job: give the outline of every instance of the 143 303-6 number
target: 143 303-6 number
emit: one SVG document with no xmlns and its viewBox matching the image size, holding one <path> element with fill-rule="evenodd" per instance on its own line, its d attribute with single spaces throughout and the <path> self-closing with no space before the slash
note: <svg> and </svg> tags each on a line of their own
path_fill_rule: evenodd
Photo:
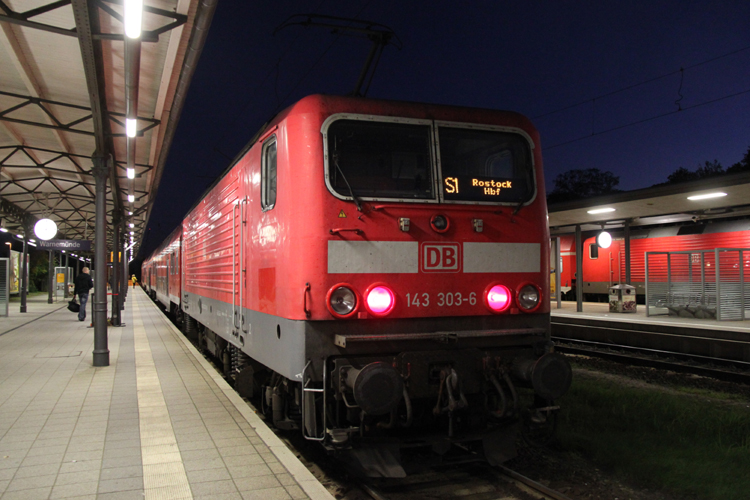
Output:
<svg viewBox="0 0 750 500">
<path fill-rule="evenodd" d="M 461 306 L 467 303 L 472 306 L 476 305 L 477 301 L 477 296 L 476 292 L 472 292 L 467 295 L 460 292 L 438 292 L 436 296 L 435 304 L 439 307 L 446 307 Z M 431 294 L 423 292 L 406 293 L 407 307 L 428 307 L 432 303 Z"/>
</svg>

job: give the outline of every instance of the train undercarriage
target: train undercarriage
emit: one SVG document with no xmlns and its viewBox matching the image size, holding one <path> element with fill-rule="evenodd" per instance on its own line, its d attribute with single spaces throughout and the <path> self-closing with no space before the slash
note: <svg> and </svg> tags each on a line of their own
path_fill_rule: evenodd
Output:
<svg viewBox="0 0 750 500">
<path fill-rule="evenodd" d="M 572 371 L 566 359 L 552 350 L 551 344 L 542 337 L 534 344 L 490 350 L 472 347 L 460 349 L 441 346 L 431 349 L 394 351 L 390 353 L 327 356 L 317 369 L 309 361 L 301 373 L 303 382 L 291 380 L 256 361 L 217 334 L 186 315 L 177 314 L 183 331 L 202 351 L 217 362 L 240 395 L 254 402 L 262 414 L 278 429 L 300 431 L 306 439 L 319 442 L 330 452 L 341 458 L 355 473 L 372 477 L 404 477 L 401 453 L 429 454 L 438 462 L 455 446 L 483 455 L 490 464 L 502 463 L 516 456 L 516 438 L 520 434 L 536 439 L 549 437 L 554 430 L 558 407 L 553 402 L 568 390 Z"/>
</svg>

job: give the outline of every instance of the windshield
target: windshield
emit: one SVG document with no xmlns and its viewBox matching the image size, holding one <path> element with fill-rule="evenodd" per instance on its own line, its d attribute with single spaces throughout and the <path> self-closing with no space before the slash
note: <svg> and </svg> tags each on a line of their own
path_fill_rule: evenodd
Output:
<svg viewBox="0 0 750 500">
<path fill-rule="evenodd" d="M 510 202 L 517 203 L 528 201 L 534 195 L 531 156 L 528 142 L 520 135 L 506 132 L 444 127 L 438 128 L 443 185 L 443 195 L 445 200 Z"/>
<path fill-rule="evenodd" d="M 431 145 L 430 138 L 432 128 L 428 125 L 419 125 L 342 119 L 332 123 L 328 130 L 329 177 L 331 187 L 340 195 L 366 197 L 428 199 L 434 198 L 433 190 Z"/>
<path fill-rule="evenodd" d="M 455 126 L 432 122 L 410 123 L 354 118 L 350 116 L 332 120 L 324 131 L 326 135 L 327 172 L 330 189 L 341 198 L 352 199 L 359 205 L 358 198 L 379 199 L 508 203 L 517 204 L 529 201 L 535 194 L 532 158 L 530 144 L 525 136 L 512 132 Z M 435 143 L 439 144 L 440 173 L 433 152 L 437 150 Z M 437 172 L 443 184 L 437 194 L 435 191 Z"/>
</svg>

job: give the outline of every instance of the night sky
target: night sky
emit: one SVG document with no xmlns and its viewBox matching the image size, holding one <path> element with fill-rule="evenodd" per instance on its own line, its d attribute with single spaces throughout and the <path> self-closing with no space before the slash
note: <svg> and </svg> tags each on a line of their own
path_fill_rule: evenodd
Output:
<svg viewBox="0 0 750 500">
<path fill-rule="evenodd" d="M 403 46 L 385 48 L 367 97 L 513 110 L 529 116 L 540 131 L 548 190 L 553 189 L 555 176 L 572 169 L 598 168 L 620 176 L 619 190 L 632 190 L 667 181 L 667 176 L 681 166 L 693 170 L 702 162 L 717 160 L 726 168 L 741 159 L 750 145 L 750 3 L 745 0 L 700 2 L 694 0 L 617 2 L 489 1 L 465 2 L 384 0 L 312 1 L 283 1 L 271 2 L 219 2 L 169 157 L 140 254 L 152 249 L 176 227 L 191 206 L 260 127 L 278 111 L 310 93 L 348 94 L 353 88 L 371 45 L 367 39 L 333 34 L 325 28 L 290 26 L 273 35 L 274 29 L 294 14 L 314 13 L 376 22 L 392 28 Z"/>
</svg>

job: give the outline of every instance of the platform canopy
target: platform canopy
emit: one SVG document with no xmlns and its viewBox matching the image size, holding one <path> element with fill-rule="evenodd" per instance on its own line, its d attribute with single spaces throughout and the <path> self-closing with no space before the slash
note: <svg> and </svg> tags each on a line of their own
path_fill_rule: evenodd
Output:
<svg viewBox="0 0 750 500">
<path fill-rule="evenodd" d="M 117 223 L 128 244 L 133 230 L 134 254 L 142 241 L 144 229 L 156 193 L 183 103 L 215 6 L 215 0 L 144 0 L 141 37 L 125 50 L 123 0 L 0 0 L 0 225 L 8 230 L 21 232 L 43 217 L 57 222 L 60 239 L 94 239 L 95 190 L 92 157 L 103 158 L 109 167 L 106 195 L 108 247 L 112 248 L 113 223 Z M 135 138 L 126 138 L 126 116 L 136 117 Z M 127 166 L 133 167 L 133 179 L 128 178 Z"/>
<path fill-rule="evenodd" d="M 582 231 L 611 230 L 622 228 L 627 224 L 631 227 L 646 226 L 746 217 L 750 216 L 750 171 L 678 184 L 659 186 L 569 202 L 552 204 L 548 207 L 549 211 L 549 228 L 552 236 L 573 233 L 577 225 Z M 704 196 L 717 194 L 714 198 Z"/>
</svg>

